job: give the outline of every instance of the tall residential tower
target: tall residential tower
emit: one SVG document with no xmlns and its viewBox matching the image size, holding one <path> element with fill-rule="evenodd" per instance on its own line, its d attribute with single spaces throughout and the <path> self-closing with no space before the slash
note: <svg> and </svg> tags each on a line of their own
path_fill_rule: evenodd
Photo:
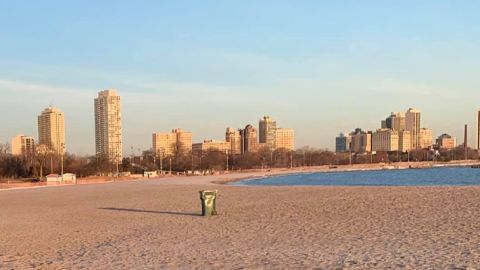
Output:
<svg viewBox="0 0 480 270">
<path fill-rule="evenodd" d="M 410 132 L 411 140 L 411 148 L 414 149 L 419 149 L 420 147 L 420 115 L 421 117 L 420 111 L 411 108 L 406 112 L 405 116 L 405 120 L 406 130 Z"/>
<path fill-rule="evenodd" d="M 238 131 L 232 128 L 227 128 L 225 136 L 225 140 L 230 143 L 230 153 L 233 154 L 241 154 L 242 152 L 242 137 L 240 131 Z"/>
<path fill-rule="evenodd" d="M 268 116 L 264 116 L 263 119 L 260 119 L 259 124 L 259 143 L 264 144 L 270 149 L 275 149 L 276 141 L 276 121 L 271 118 Z"/>
<path fill-rule="evenodd" d="M 41 115 L 38 116 L 38 127 L 39 143 L 47 146 L 49 150 L 50 150 L 57 154 L 63 154 L 65 151 L 65 129 L 64 114 L 58 108 L 48 107 L 42 111 Z"/>
<path fill-rule="evenodd" d="M 99 92 L 97 98 L 95 98 L 95 132 L 96 154 L 106 157 L 112 162 L 121 162 L 123 156 L 122 151 L 122 134 L 121 111 L 121 103 L 120 96 L 118 95 L 116 90 L 110 89 Z"/>
</svg>

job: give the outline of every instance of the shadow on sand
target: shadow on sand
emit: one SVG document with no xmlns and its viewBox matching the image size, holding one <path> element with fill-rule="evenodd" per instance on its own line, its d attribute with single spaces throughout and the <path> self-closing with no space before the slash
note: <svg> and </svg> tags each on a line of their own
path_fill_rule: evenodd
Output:
<svg viewBox="0 0 480 270">
<path fill-rule="evenodd" d="M 201 214 L 197 213 L 185 213 L 181 212 L 163 211 L 159 211 L 147 210 L 137 209 L 117 208 L 110 207 L 107 207 L 103 208 L 97 208 L 102 210 L 121 211 L 129 212 L 146 213 L 150 213 L 159 214 L 170 215 L 189 216 L 201 216 Z"/>
</svg>

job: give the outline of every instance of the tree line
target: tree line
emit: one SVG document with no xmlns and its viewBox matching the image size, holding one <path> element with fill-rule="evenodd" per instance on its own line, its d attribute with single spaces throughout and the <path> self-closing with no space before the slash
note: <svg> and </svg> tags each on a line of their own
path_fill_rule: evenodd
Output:
<svg viewBox="0 0 480 270">
<path fill-rule="evenodd" d="M 204 151 L 200 153 L 186 153 L 176 152 L 172 155 L 161 157 L 152 151 L 145 151 L 139 156 L 124 157 L 119 168 L 120 172 L 126 172 L 134 174 L 141 174 L 145 171 L 159 171 L 176 173 L 236 170 L 281 168 L 317 166 L 327 165 L 332 166 L 354 164 L 383 163 L 426 161 L 432 161 L 447 162 L 452 160 L 479 159 L 478 151 L 469 148 L 466 152 L 462 146 L 451 150 L 415 150 L 408 153 L 392 152 L 380 152 L 363 154 L 345 153 L 337 153 L 326 150 L 306 147 L 293 151 L 282 149 L 270 150 L 265 148 L 255 152 L 240 154 L 233 154 L 214 150 Z M 61 156 L 50 150 L 44 145 L 38 145 L 33 153 L 26 155 L 16 156 L 9 154 L 9 144 L 0 144 L 0 178 L 41 178 L 50 173 L 60 173 L 61 163 Z M 80 177 L 100 175 L 113 175 L 116 171 L 116 165 L 106 158 L 101 156 L 83 156 L 67 153 L 63 155 L 64 172 L 73 173 Z"/>
</svg>

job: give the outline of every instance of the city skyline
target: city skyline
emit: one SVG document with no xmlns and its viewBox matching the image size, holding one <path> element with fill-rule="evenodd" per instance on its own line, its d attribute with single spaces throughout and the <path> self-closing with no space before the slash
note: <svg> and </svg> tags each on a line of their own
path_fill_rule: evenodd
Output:
<svg viewBox="0 0 480 270">
<path fill-rule="evenodd" d="M 377 119 L 377 127 L 371 129 L 371 131 L 381 130 L 383 127 L 391 128 L 391 125 L 400 125 L 398 120 L 392 120 L 399 117 L 403 117 L 401 121 L 406 122 L 405 120 L 408 110 L 406 114 L 398 112 L 392 111 L 390 115 L 386 119 L 381 121 L 379 127 Z M 141 145 L 148 145 L 144 148 L 127 145 L 123 145 L 120 151 L 122 156 L 128 156 L 132 154 L 132 150 L 136 154 L 144 150 L 155 149 L 152 146 L 152 132 L 150 132 L 150 138 L 147 139 L 148 142 L 142 141 Z M 478 145 L 477 143 L 480 133 L 480 115 L 480 110 L 476 111 L 477 122 L 473 127 L 469 125 L 468 130 L 470 134 L 470 129 L 474 129 L 473 136 L 469 136 L 468 141 L 474 141 L 468 145 L 473 148 L 478 149 Z M 199 138 L 198 139 L 194 137 L 193 132 L 187 132 L 191 138 L 192 144 L 197 144 L 208 141 L 219 142 L 224 140 L 221 135 L 221 133 L 209 137 Z M 262 126 L 262 122 L 267 119 L 270 121 L 277 122 L 269 116 L 265 116 L 260 119 L 258 128 L 253 128 L 256 133 L 256 144 L 261 144 L 260 139 L 260 127 Z M 432 140 L 435 143 L 436 138 L 449 133 L 442 131 L 433 131 Z M 59 108 L 53 108 L 51 104 L 50 106 L 43 110 L 42 113 L 50 110 L 59 111 L 62 115 L 62 121 L 66 121 L 63 118 L 65 117 L 63 111 Z M 21 131 L 4 142 L 0 140 L 0 143 L 11 143 L 13 139 L 19 136 L 27 136 L 30 134 L 24 135 Z M 109 89 L 107 90 L 97 91 L 99 96 L 104 93 L 113 91 L 114 95 L 117 95 L 117 89 Z M 333 148 L 325 147 L 315 147 L 319 149 L 327 149 L 330 151 L 336 151 L 336 146 L 334 141 L 332 144 Z M 66 150 L 68 153 L 92 155 L 99 150 L 94 150 L 93 153 L 86 153 Z M 422 113 L 422 119 L 424 116 L 423 112 L 418 111 L 415 109 L 410 108 L 409 110 L 414 110 L 415 112 Z M 179 131 L 183 132 L 182 128 L 172 130 L 172 133 Z M 312 145 L 302 145 L 294 148 L 297 149 L 306 146 L 312 147 Z M 33 137 L 36 145 L 40 137 Z M 155 133 L 154 131 L 153 136 L 155 142 L 155 134 L 170 134 L 168 133 Z M 295 130 L 293 129 L 276 128 L 279 130 Z M 68 134 L 68 131 L 62 130 L 63 135 Z M 420 130 L 426 130 L 426 128 L 418 126 Z M 297 138 L 295 134 L 294 144 L 296 145 Z M 122 141 L 125 140 L 124 135 L 121 135 Z M 254 123 L 254 121 L 248 121 L 245 123 Z M 341 134 L 348 134 L 348 132 L 343 132 L 342 130 Z M 251 124 L 247 124 L 247 128 L 252 125 Z M 227 132 L 231 128 L 227 126 Z M 430 132 L 433 130 L 427 128 Z M 95 142 L 93 142 L 94 147 L 95 149 Z M 338 135 L 338 130 L 335 135 Z M 95 127 L 93 130 L 95 134 Z M 356 128 L 361 130 L 363 128 Z M 365 119 L 361 120 L 365 122 Z M 235 132 L 235 129 L 231 130 Z M 462 129 L 462 135 L 464 130 Z"/>
<path fill-rule="evenodd" d="M 480 61 L 478 4 L 470 2 L 404 1 L 395 4 L 372 1 L 340 3 L 301 1 L 276 1 L 219 3 L 211 1 L 176 3 L 141 2 L 134 4 L 116 2 L 112 4 L 95 2 L 94 9 L 89 8 L 88 1 L 78 4 L 51 1 L 26 5 L 14 2 L 0 3 L 0 24 L 10 26 L 1 28 L 0 58 L 0 113 L 11 116 L 3 119 L 0 128 L 0 142 L 5 143 L 18 134 L 36 135 L 35 115 L 49 104 L 62 109 L 68 127 L 66 144 L 70 153 L 95 154 L 91 99 L 101 89 L 116 88 L 121 93 L 124 107 L 124 151 L 149 148 L 152 131 L 180 126 L 192 131 L 196 142 L 209 138 L 220 140 L 226 126 L 244 127 L 246 122 L 253 124 L 260 115 L 270 115 L 296 131 L 296 147 L 309 146 L 334 150 L 332 139 L 338 132 L 360 127 L 364 130 L 374 130 L 387 112 L 415 106 L 422 111 L 422 125 L 433 129 L 435 138 L 444 133 L 463 138 L 463 124 L 468 124 L 470 134 L 476 134 L 476 113 L 480 107 L 478 70 Z M 469 145 L 476 146 L 476 136 L 470 135 Z"/>
</svg>

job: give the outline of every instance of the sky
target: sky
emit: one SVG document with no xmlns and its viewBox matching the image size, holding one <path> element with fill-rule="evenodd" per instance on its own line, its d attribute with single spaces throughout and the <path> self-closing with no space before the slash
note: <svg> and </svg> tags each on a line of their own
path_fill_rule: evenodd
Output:
<svg viewBox="0 0 480 270">
<path fill-rule="evenodd" d="M 296 146 L 334 149 L 335 135 L 359 127 L 365 130 L 375 130 L 392 111 L 405 112 L 410 106 L 422 111 L 422 126 L 433 129 L 434 137 L 446 132 L 462 140 L 464 123 L 470 126 L 470 144 L 474 144 L 476 113 L 480 106 L 480 1 L 367 1 L 272 1 L 207 1 L 109 1 L 23 1 L 0 0 L 0 142 L 5 143 L 18 133 L 38 137 L 36 121 L 38 114 L 51 104 L 65 112 L 67 151 L 80 154 L 95 153 L 93 101 L 99 91 L 110 88 L 117 89 L 122 99 L 124 154 L 151 148 L 151 133 L 180 127 L 192 132 L 194 141 L 199 142 L 205 139 L 223 139 L 226 127 L 240 128 L 250 124 L 257 126 L 260 118 L 266 114 L 277 120 L 277 126 L 296 129 Z"/>
</svg>

